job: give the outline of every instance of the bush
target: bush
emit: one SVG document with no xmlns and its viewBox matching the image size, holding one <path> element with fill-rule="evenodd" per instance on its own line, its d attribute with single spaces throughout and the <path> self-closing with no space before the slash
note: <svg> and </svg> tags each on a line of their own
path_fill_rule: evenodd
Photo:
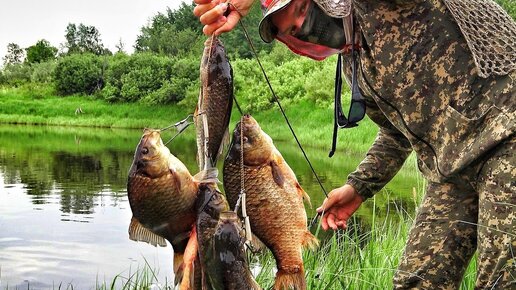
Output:
<svg viewBox="0 0 516 290">
<path fill-rule="evenodd" d="M 87 53 L 82 54 L 71 54 L 60 59 L 55 69 L 54 75 L 57 92 L 64 95 L 69 95 L 77 93 L 92 94 L 97 90 L 102 88 L 103 81 L 102 72 L 102 63 L 101 58 L 93 54 Z"/>
<path fill-rule="evenodd" d="M 334 81 L 335 71 L 335 58 L 331 58 L 325 61 L 320 62 L 305 58 L 295 58 L 289 61 L 279 58 L 273 58 L 273 60 L 266 58 L 262 58 L 261 61 L 273 88 L 277 96 L 282 103 L 297 102 L 301 100 L 311 100 L 321 104 L 326 105 L 333 100 Z M 261 110 L 271 108 L 275 102 L 263 75 L 255 60 L 241 60 L 233 61 L 235 86 L 235 94 L 243 110 L 250 113 Z M 283 63 L 281 65 L 277 64 L 278 61 Z"/>
<path fill-rule="evenodd" d="M 4 83 L 8 85 L 14 86 L 18 86 L 23 85 L 30 82 L 31 76 L 32 71 L 30 65 L 22 63 L 17 64 L 10 64 L 5 66 L 3 71 L 3 75 Z"/>
<path fill-rule="evenodd" d="M 32 67 L 31 82 L 36 83 L 49 83 L 53 82 L 54 78 L 54 75 L 57 64 L 57 62 L 53 60 L 52 60 L 44 62 L 38 63 L 36 63 L 31 65 Z"/>
<path fill-rule="evenodd" d="M 162 87 L 164 83 L 168 82 L 171 78 L 172 64 L 171 58 L 147 53 L 138 53 L 131 56 L 123 54 L 118 54 L 110 58 L 106 74 L 106 87 L 101 94 L 104 99 L 111 101 L 137 101 L 147 97 L 146 102 L 153 102 L 150 94 L 154 93 L 159 94 L 154 96 L 162 101 L 168 98 L 163 96 L 170 92 L 170 88 L 164 88 L 162 92 L 157 93 Z"/>
</svg>

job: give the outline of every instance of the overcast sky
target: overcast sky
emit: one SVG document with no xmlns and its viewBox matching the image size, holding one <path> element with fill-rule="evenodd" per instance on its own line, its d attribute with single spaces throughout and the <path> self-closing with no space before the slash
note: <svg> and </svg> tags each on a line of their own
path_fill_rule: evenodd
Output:
<svg viewBox="0 0 516 290">
<path fill-rule="evenodd" d="M 115 46 L 121 38 L 127 52 L 133 52 L 133 46 L 142 26 L 148 23 L 148 20 L 158 12 L 165 12 L 167 7 L 177 9 L 183 0 L 0 0 L 0 66 L 3 61 L 1 60 L 6 54 L 8 43 L 14 42 L 24 49 L 42 39 L 46 39 L 54 46 L 59 48 L 60 44 L 65 42 L 65 30 L 68 23 L 83 24 L 96 27 L 100 32 L 103 45 L 115 52 Z"/>
</svg>

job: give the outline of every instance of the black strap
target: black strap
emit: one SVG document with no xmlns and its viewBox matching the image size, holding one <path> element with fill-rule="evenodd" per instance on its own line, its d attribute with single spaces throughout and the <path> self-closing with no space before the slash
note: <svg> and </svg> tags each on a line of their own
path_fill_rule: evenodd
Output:
<svg viewBox="0 0 516 290">
<path fill-rule="evenodd" d="M 335 82 L 334 101 L 334 124 L 332 142 L 332 148 L 329 154 L 330 159 L 334 154 L 336 150 L 336 146 L 338 133 L 338 121 L 339 115 L 338 117 L 339 108 L 341 101 L 342 79 L 342 56 L 339 52 L 337 62 Z"/>
</svg>

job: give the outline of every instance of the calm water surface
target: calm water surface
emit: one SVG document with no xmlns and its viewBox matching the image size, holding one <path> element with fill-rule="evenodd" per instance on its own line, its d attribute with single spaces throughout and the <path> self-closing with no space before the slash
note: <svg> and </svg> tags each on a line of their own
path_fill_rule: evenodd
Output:
<svg viewBox="0 0 516 290">
<path fill-rule="evenodd" d="M 170 246 L 159 248 L 129 240 L 127 231 L 131 216 L 126 189 L 127 172 L 131 164 L 135 148 L 141 135 L 141 130 L 126 130 L 0 125 L 0 289 L 10 288 L 57 289 L 61 283 L 64 290 L 70 284 L 76 289 L 94 289 L 96 285 L 105 282 L 109 285 L 115 276 L 128 277 L 138 269 L 148 266 L 156 270 L 159 282 L 172 281 L 172 250 Z M 414 169 L 409 164 L 388 187 L 382 195 L 381 200 L 365 203 L 360 213 L 361 220 L 364 224 L 371 220 L 373 211 L 380 217 L 393 209 L 413 215 L 413 187 L 418 187 L 419 179 Z M 307 152 L 328 190 L 341 185 L 347 175 L 358 163 L 364 155 L 351 152 L 342 152 L 332 159 L 327 159 L 327 150 L 307 148 Z M 290 143 L 278 142 L 277 146 L 296 173 L 301 184 L 310 195 L 315 209 L 322 201 L 324 196 L 296 146 Z M 170 150 L 195 174 L 195 140 L 191 132 L 181 136 L 169 145 Z M 307 208 L 310 217 L 314 209 Z"/>
</svg>

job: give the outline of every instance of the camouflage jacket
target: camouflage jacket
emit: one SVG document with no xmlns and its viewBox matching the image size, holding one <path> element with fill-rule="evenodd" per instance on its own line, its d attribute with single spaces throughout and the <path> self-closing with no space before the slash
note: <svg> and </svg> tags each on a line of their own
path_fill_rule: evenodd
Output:
<svg viewBox="0 0 516 290">
<path fill-rule="evenodd" d="M 359 86 L 367 104 L 367 115 L 381 127 L 377 137 L 364 159 L 353 173 L 349 175 L 347 183 L 353 185 L 362 197 L 367 198 L 379 191 L 398 171 L 412 150 L 417 154 L 418 167 L 426 178 L 435 182 L 453 182 L 454 177 L 503 140 L 515 133 L 515 109 L 516 73 L 498 77 L 480 78 L 477 74 L 472 56 L 458 26 L 442 1 L 438 0 L 405 1 L 399 0 L 355 0 L 354 13 L 362 36 L 360 56 Z M 350 80 L 350 72 L 348 68 L 345 73 Z M 351 67 L 348 55 L 346 67 Z"/>
</svg>

